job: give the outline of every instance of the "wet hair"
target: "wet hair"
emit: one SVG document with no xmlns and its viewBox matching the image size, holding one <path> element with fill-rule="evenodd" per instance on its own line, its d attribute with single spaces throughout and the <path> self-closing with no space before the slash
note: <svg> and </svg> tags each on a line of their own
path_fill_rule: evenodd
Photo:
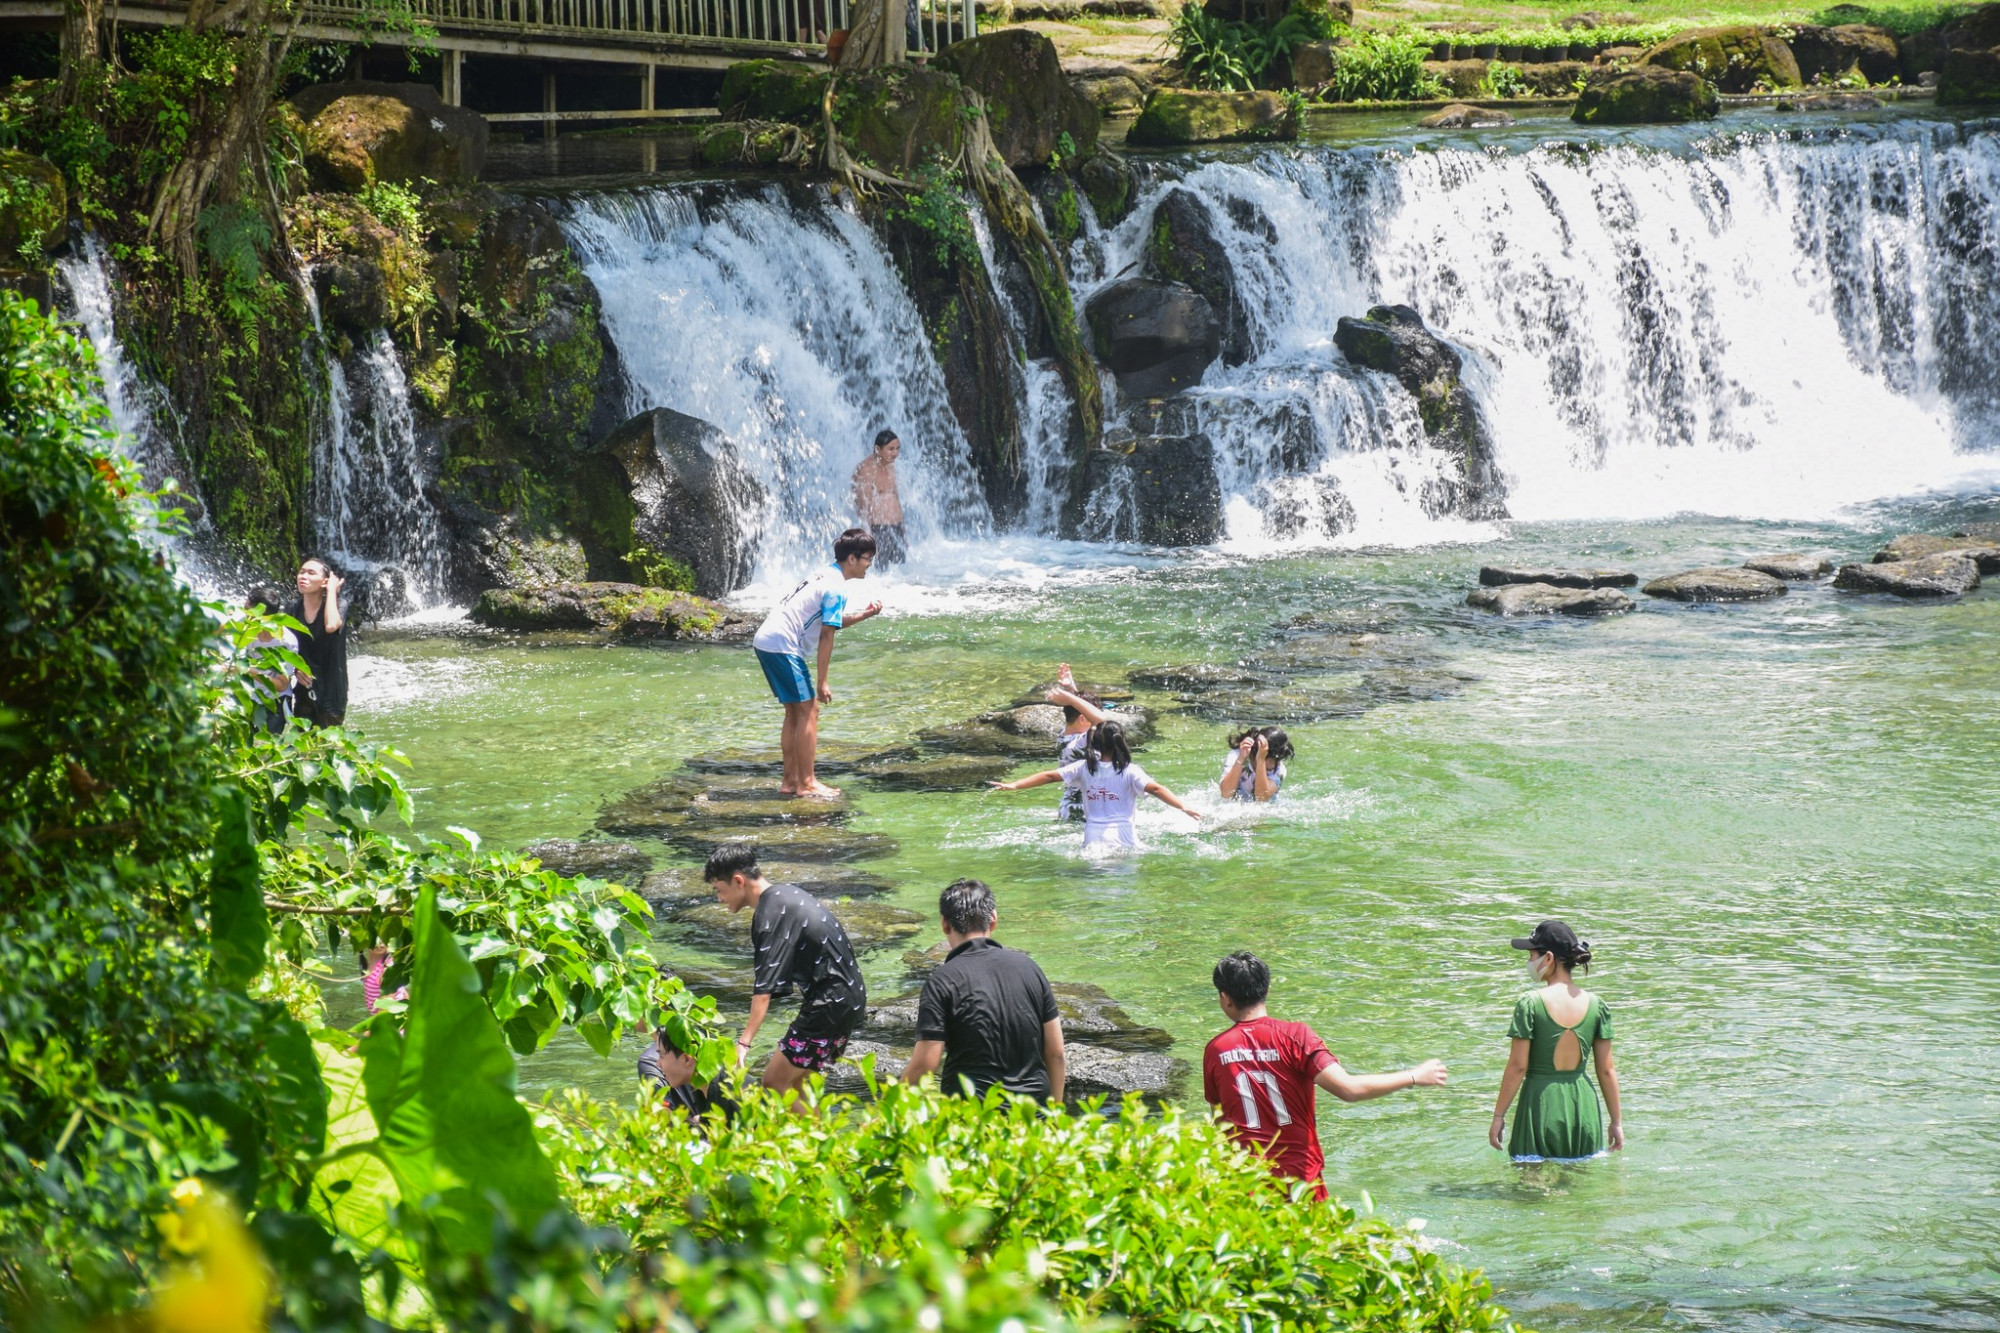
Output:
<svg viewBox="0 0 2000 1333">
<path fill-rule="evenodd" d="M 670 1052 L 689 1058 L 694 1058 L 696 1053 L 682 1048 L 678 1043 L 674 1041 L 665 1025 L 655 1027 L 654 1034 L 663 1051 Z"/>
<path fill-rule="evenodd" d="M 878 433 L 874 440 L 873 448 L 878 451 L 899 439 L 898 435 L 892 430 L 885 428 Z"/>
<path fill-rule="evenodd" d="M 954 882 L 941 892 L 939 903 L 940 915 L 953 932 L 962 935 L 971 935 L 991 930 L 997 918 L 997 906 L 993 892 L 985 883 L 977 879 L 965 878 Z"/>
<path fill-rule="evenodd" d="M 1252 726 L 1230 735 L 1227 748 L 1234 750 L 1245 740 L 1262 735 L 1268 742 L 1267 753 L 1272 762 L 1283 762 L 1293 757 L 1294 749 L 1285 730 L 1278 726 Z"/>
<path fill-rule="evenodd" d="M 1080 689 L 1069 691 L 1079 698 L 1095 706 L 1101 706 L 1103 702 L 1096 694 Z M 1074 706 L 1066 704 L 1062 706 L 1066 725 L 1075 723 L 1083 714 Z"/>
<path fill-rule="evenodd" d="M 1268 966 L 1255 955 L 1246 951 L 1239 951 L 1224 957 L 1215 967 L 1212 978 L 1215 989 L 1228 997 L 1239 1008 L 1246 1008 L 1263 1002 L 1269 993 L 1270 975 Z"/>
<path fill-rule="evenodd" d="M 720 845 L 713 850 L 704 864 L 703 873 L 704 882 L 711 884 L 727 882 L 739 874 L 749 879 L 756 879 L 761 874 L 757 846 L 751 842 L 734 842 Z"/>
<path fill-rule="evenodd" d="M 833 550 L 835 562 L 842 562 L 857 555 L 873 555 L 877 549 L 876 539 L 866 528 L 848 528 L 836 539 Z"/>
<path fill-rule="evenodd" d="M 324 557 L 316 554 L 308 553 L 301 558 L 300 563 L 301 570 L 307 564 L 318 564 L 325 573 L 332 575 L 339 572 L 331 562 Z"/>
<path fill-rule="evenodd" d="M 1121 726 L 1115 721 L 1107 720 L 1094 726 L 1090 729 L 1085 762 L 1088 772 L 1095 775 L 1099 759 L 1111 762 L 1114 772 L 1121 773 L 1132 763 L 1130 750 Z"/>
<path fill-rule="evenodd" d="M 269 612 L 279 612 L 289 603 L 290 595 L 269 583 L 258 583 L 249 587 L 244 603 L 245 609 L 259 609 Z"/>
</svg>

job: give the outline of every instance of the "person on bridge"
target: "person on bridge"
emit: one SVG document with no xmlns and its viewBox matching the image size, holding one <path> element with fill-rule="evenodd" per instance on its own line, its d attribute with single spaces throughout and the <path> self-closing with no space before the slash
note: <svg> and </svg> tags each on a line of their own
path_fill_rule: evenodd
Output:
<svg viewBox="0 0 2000 1333">
<path fill-rule="evenodd" d="M 903 515 L 895 466 L 902 445 L 893 430 L 884 429 L 877 434 L 871 454 L 858 465 L 853 474 L 853 498 L 859 520 L 877 540 L 877 562 L 884 567 L 902 564 L 907 556 Z"/>
</svg>

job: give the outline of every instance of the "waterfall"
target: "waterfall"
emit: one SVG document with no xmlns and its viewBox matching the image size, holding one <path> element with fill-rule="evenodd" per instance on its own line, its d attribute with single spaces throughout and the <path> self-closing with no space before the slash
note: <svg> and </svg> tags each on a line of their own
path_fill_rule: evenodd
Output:
<svg viewBox="0 0 2000 1333">
<path fill-rule="evenodd" d="M 834 536 L 853 521 L 850 476 L 885 426 L 904 441 L 898 468 L 911 546 L 986 535 L 992 525 L 922 323 L 885 249 L 854 210 L 819 190 L 797 201 L 776 185 L 745 189 L 665 188 L 585 196 L 570 203 L 561 221 L 584 270 L 594 283 L 628 383 L 628 414 L 662 406 L 704 419 L 724 431 L 767 493 L 766 512 L 738 520 L 760 532 L 758 582 L 781 582 L 824 560 Z"/>
</svg>

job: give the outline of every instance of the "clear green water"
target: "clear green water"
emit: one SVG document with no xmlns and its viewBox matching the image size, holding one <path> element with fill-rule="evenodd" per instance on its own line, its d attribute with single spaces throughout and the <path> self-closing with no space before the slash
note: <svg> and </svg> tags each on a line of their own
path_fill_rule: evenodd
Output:
<svg viewBox="0 0 2000 1333">
<path fill-rule="evenodd" d="M 1096 865 L 1047 824 L 1048 794 L 860 794 L 857 825 L 896 837 L 898 902 L 928 912 L 942 883 L 972 873 L 997 886 L 1007 942 L 1031 950 L 1053 978 L 1099 982 L 1192 1061 L 1220 1023 L 1206 976 L 1219 953 L 1247 946 L 1273 963 L 1275 1012 L 1313 1023 L 1346 1063 L 1368 1072 L 1440 1055 L 1453 1071 L 1449 1089 L 1320 1110 L 1331 1186 L 1401 1219 L 1420 1218 L 1458 1260 L 1487 1269 L 1521 1318 L 1538 1328 L 2000 1327 L 2000 918 L 1992 893 L 2000 874 L 2000 590 L 1941 606 L 1848 598 L 1821 586 L 1754 607 L 1704 608 L 1652 603 L 1608 623 L 1495 622 L 1459 605 L 1482 561 L 1619 562 L 1650 575 L 1805 546 L 1863 559 L 1881 531 L 1942 527 L 1958 514 L 1880 514 L 1863 529 L 1708 523 L 1521 528 L 1497 544 L 1240 561 L 1207 554 L 1113 565 L 946 594 L 891 590 L 894 613 L 841 639 L 827 738 L 880 744 L 999 705 L 1067 657 L 1087 679 L 1170 662 L 1232 660 L 1293 614 L 1362 610 L 1395 623 L 1472 680 L 1456 695 L 1293 729 L 1300 753 L 1282 806 L 1191 831 L 1163 811 L 1137 859 Z M 747 650 L 536 647 L 476 636 L 376 637 L 357 663 L 355 721 L 412 756 L 426 826 L 464 822 L 506 842 L 583 834 L 603 802 L 704 750 L 774 738 L 777 716 Z M 1527 982 L 1508 940 L 1544 915 L 1563 915 L 1599 946 L 1591 984 L 1615 1011 L 1630 1138 L 1625 1153 L 1572 1168 L 1516 1168 L 1484 1143 L 1512 1003 Z M 1175 790 L 1202 791 L 1221 761 L 1223 725 L 1172 713 L 1143 762 Z M 631 1051 L 607 1063 L 570 1044 L 527 1062 L 528 1089 L 569 1081 L 628 1096 Z M 902 968 L 894 949 L 867 959 L 871 986 L 895 988 Z"/>
</svg>

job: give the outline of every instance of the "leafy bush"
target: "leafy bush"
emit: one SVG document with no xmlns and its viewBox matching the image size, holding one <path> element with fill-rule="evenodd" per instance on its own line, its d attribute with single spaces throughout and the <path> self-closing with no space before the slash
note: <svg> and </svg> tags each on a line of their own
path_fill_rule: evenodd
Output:
<svg viewBox="0 0 2000 1333">
<path fill-rule="evenodd" d="M 965 1220 L 953 1243 L 974 1268 L 1018 1253 L 1052 1302 L 1073 1320 L 1119 1317 L 1142 1329 L 1297 1328 L 1498 1329 L 1506 1323 L 1483 1278 L 1447 1267 L 1412 1234 L 1342 1206 L 1285 1198 L 1263 1164 L 1246 1154 L 1216 1125 L 1173 1115 L 1151 1120 L 1130 1101 L 1122 1117 L 1053 1114 L 995 1091 L 982 1104 L 895 1084 L 873 1106 L 826 1098 L 817 1118 L 789 1114 L 779 1101 L 755 1092 L 733 1124 L 702 1136 L 684 1117 L 617 1110 L 572 1094 L 544 1106 L 541 1131 L 582 1217 L 624 1228 L 641 1252 L 671 1249 L 683 1230 L 716 1245 L 755 1245 L 802 1256 L 836 1275 L 862 1263 L 896 1264 L 913 1243 L 906 1205 L 918 1196 Z"/>
<path fill-rule="evenodd" d="M 1268 85 L 1286 71 L 1292 54 L 1305 44 L 1330 37 L 1337 30 L 1322 10 L 1308 13 L 1290 11 L 1274 21 L 1220 19 L 1199 3 L 1188 3 L 1176 14 L 1164 41 L 1195 87 L 1222 90 L 1250 90 Z"/>
<path fill-rule="evenodd" d="M 1940 26 L 1979 6 L 1968 3 L 1858 4 L 1844 3 L 1814 13 L 1809 20 L 1813 23 L 1828 26 L 1848 24 L 1866 24 L 1885 28 L 1900 37 Z"/>
<path fill-rule="evenodd" d="M 1531 91 L 1520 68 L 1500 62 L 1494 62 L 1489 67 L 1482 81 L 1482 92 L 1489 98 L 1512 98 L 1526 95 Z"/>
<path fill-rule="evenodd" d="M 1392 100 L 1421 100 L 1443 95 L 1443 85 L 1423 68 L 1431 43 L 1412 32 L 1358 33 L 1352 43 L 1336 50 L 1333 76 L 1322 95 L 1328 101 Z"/>
<path fill-rule="evenodd" d="M 684 562 L 641 543 L 624 557 L 640 585 L 668 590 L 693 593 L 695 589 L 694 571 Z"/>
</svg>

